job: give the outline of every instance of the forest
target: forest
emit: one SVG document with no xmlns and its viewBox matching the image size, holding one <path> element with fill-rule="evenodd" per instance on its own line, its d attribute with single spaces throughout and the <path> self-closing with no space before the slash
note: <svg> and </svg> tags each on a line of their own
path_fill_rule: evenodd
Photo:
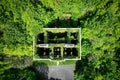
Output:
<svg viewBox="0 0 120 80">
<path fill-rule="evenodd" d="M 32 58 L 33 46 L 33 36 L 37 35 L 42 29 L 43 28 L 54 27 L 77 28 L 81 28 L 82 34 L 82 40 L 81 44 L 82 52 L 82 59 L 78 61 L 76 61 L 74 74 L 75 78 L 75 80 L 119 80 L 120 78 L 120 0 L 0 0 L 0 80 L 43 80 L 43 76 L 38 76 L 37 72 L 35 72 L 31 66 L 33 66 L 34 62 Z"/>
</svg>

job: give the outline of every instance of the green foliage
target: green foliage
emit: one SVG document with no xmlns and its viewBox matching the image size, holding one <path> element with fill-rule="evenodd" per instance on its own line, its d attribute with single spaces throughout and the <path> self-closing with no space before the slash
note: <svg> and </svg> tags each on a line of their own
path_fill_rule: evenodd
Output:
<svg viewBox="0 0 120 80">
<path fill-rule="evenodd" d="M 79 68 L 80 69 L 76 68 L 76 76 L 75 74 L 76 79 L 80 80 L 93 79 L 101 80 L 103 79 L 108 80 L 110 79 L 115 80 L 119 79 L 119 75 L 114 75 L 117 74 L 117 70 L 119 73 L 119 68 L 117 67 L 119 64 L 117 60 L 115 61 L 114 62 L 114 58 L 117 59 L 119 58 L 113 56 L 118 53 L 119 53 L 117 50 L 117 53 L 115 52 L 117 47 L 118 51 L 120 46 L 119 41 L 120 43 L 119 37 L 120 39 L 119 33 L 120 35 L 119 30 L 120 28 L 118 24 L 119 24 L 119 17 L 116 15 L 119 15 L 119 4 L 118 0 L 112 0 L 98 1 L 96 0 L 96 3 L 95 1 L 85 4 L 88 6 L 92 4 L 92 2 L 94 6 L 93 10 L 86 12 L 86 14 L 82 18 L 83 22 L 81 26 L 83 27 L 82 30 L 82 55 L 84 56 L 86 55 L 87 59 L 85 58 L 84 60 L 84 58 L 75 65 L 79 67 Z M 89 56 L 87 54 L 90 54 L 94 56 Z M 89 61 L 90 59 L 90 63 Z"/>
<path fill-rule="evenodd" d="M 5 79 L 10 80 L 16 80 L 14 79 L 21 80 L 37 80 L 37 76 L 38 77 L 36 73 L 30 69 L 22 69 L 24 70 L 16 69 L 11 69 L 13 68 L 10 69 L 5 71 L 4 75 L 1 76 L 1 80 L 7 80 Z"/>
<path fill-rule="evenodd" d="M 10 69 L 12 67 L 9 62 L 4 62 L 0 61 L 0 75 L 4 73 L 4 71 Z"/>
<path fill-rule="evenodd" d="M 99 79 L 97 80 L 101 79 L 99 80 L 106 79 L 109 75 L 109 79 L 112 79 L 110 78 L 115 79 L 113 78 L 112 78 L 116 72 L 116 63 L 112 60 L 111 55 L 112 54 L 110 54 L 106 56 L 101 56 L 97 57 L 97 55 L 92 54 L 88 54 L 83 58 L 82 59 L 82 60 L 77 62 L 76 65 L 76 75 L 78 76 L 75 76 L 79 79 L 85 80 L 88 79 L 96 79 L 94 80 Z"/>
<path fill-rule="evenodd" d="M 76 61 L 74 60 L 65 60 L 67 61 L 63 61 L 58 64 L 60 65 L 73 65 L 74 66 Z"/>
<path fill-rule="evenodd" d="M 51 66 L 55 66 L 56 64 L 57 63 L 52 61 L 46 60 L 44 60 L 38 61 L 37 60 L 33 62 L 33 65 L 37 66 L 38 65 Z"/>
<path fill-rule="evenodd" d="M 100 80 L 104 79 L 107 80 L 111 80 L 109 79 L 115 80 L 119 79 L 120 74 L 119 65 L 119 58 L 120 38 L 120 8 L 120 4 L 119 0 L 88 0 L 51 0 L 16 0 L 1 0 L 0 3 L 0 54 L 15 55 L 19 56 L 20 57 L 24 55 L 32 56 L 32 47 L 33 43 L 32 42 L 33 38 L 32 37 L 37 34 L 41 31 L 43 27 L 48 27 L 47 25 L 48 23 L 53 21 L 59 17 L 62 19 L 65 17 L 71 17 L 71 19 L 76 20 L 80 17 L 80 21 L 81 25 L 75 27 L 81 27 L 82 29 L 82 56 L 88 56 L 77 63 L 76 73 L 75 74 L 76 80 L 90 80 L 88 79 L 96 80 Z M 0 62 L 0 74 L 3 74 L 5 70 L 7 70 L 12 67 L 8 61 L 8 63 L 1 61 Z M 26 71 L 21 72 L 20 70 L 20 75 L 24 74 L 29 77 L 24 79 L 30 79 L 29 73 Z M 8 79 L 11 75 L 13 78 L 14 74 L 10 75 L 6 74 L 7 78 L 4 77 L 3 79 Z M 66 24 L 59 24 L 68 27 L 70 27 Z M 19 62 L 22 59 L 18 59 L 18 63 L 20 66 Z M 30 74 L 34 76 L 34 72 Z M 15 68 L 19 67 L 18 66 L 17 64 Z M 77 22 L 73 22 L 74 25 Z M 28 64 L 27 66 L 23 66 L 25 67 L 29 66 Z M 24 62 L 27 63 L 28 61 Z M 32 63 L 31 60 L 30 63 Z M 91 54 L 89 55 L 86 54 Z"/>
</svg>

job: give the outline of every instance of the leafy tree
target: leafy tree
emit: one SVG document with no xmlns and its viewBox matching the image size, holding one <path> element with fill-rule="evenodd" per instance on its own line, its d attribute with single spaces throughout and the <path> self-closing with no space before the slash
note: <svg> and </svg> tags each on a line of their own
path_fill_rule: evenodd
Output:
<svg viewBox="0 0 120 80">
<path fill-rule="evenodd" d="M 61 20 L 66 21 L 63 19 L 66 19 L 70 17 L 72 24 L 72 25 L 76 24 L 77 19 L 81 25 L 74 25 L 77 27 L 81 27 L 82 29 L 82 55 L 83 59 L 76 64 L 76 70 L 75 75 L 77 80 L 82 79 L 82 80 L 89 79 L 95 80 L 97 79 L 101 80 L 103 79 L 107 80 L 112 79 L 114 79 L 118 80 L 120 75 L 116 75 L 114 74 L 120 73 L 119 64 L 120 33 L 120 9 L 120 4 L 119 0 L 103 0 L 105 1 L 97 0 L 66 0 L 68 1 L 60 0 L 52 0 L 54 1 L 48 0 L 17 0 L 1 0 L 0 3 L 0 54 L 5 54 L 9 56 L 16 55 L 18 59 L 17 60 L 15 56 L 14 59 L 16 59 L 12 61 L 18 64 L 14 67 L 18 69 L 20 64 L 21 66 L 21 60 L 25 63 L 32 63 L 31 59 L 27 57 L 23 57 L 26 59 L 24 60 L 21 58 L 25 55 L 30 56 L 32 56 L 32 37 L 37 35 L 42 29 L 40 28 L 46 27 L 44 28 L 48 27 L 48 23 L 50 22 L 54 22 L 59 16 L 59 20 Z M 5 70 L 11 71 L 12 70 L 7 70 L 12 67 L 9 62 L 5 62 L 1 60 L 0 63 L 0 70 L 1 74 L 3 74 Z M 70 25 L 64 24 L 59 24 L 65 27 L 70 27 Z M 7 78 L 4 77 L 3 79 L 6 79 L 10 77 L 7 73 Z M 21 67 L 28 67 L 29 65 L 25 65 Z M 25 76 L 27 72 L 27 71 L 22 70 L 25 72 Z M 12 77 L 15 74 L 11 74 Z M 21 72 L 23 71 L 18 72 L 21 74 Z M 34 72 L 33 75 L 34 77 Z"/>
</svg>

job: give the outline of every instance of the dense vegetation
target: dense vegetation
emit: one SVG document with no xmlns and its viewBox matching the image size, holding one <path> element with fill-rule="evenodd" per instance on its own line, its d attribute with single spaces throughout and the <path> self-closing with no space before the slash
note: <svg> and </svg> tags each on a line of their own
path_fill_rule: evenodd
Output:
<svg viewBox="0 0 120 80">
<path fill-rule="evenodd" d="M 118 0 L 0 0 L 0 79 L 10 79 L 14 80 L 13 78 L 15 78 L 18 76 L 17 80 L 24 80 L 20 77 L 22 77 L 26 76 L 28 80 L 30 75 L 35 77 L 35 73 L 33 72 L 29 75 L 27 74 L 29 70 L 28 69 L 24 70 L 24 68 L 25 68 L 32 65 L 32 42 L 33 38 L 32 37 L 40 32 L 41 28 L 45 27 L 49 27 L 48 26 L 49 23 L 54 22 L 59 19 L 63 20 L 63 23 L 65 18 L 65 20 L 70 18 L 70 26 L 72 25 L 77 27 L 81 27 L 82 31 L 82 60 L 76 62 L 76 66 L 75 77 L 76 80 L 109 80 L 118 80 L 120 77 L 120 21 L 120 1 Z M 20 69 L 16 75 L 12 73 L 11 75 L 12 69 L 13 68 Z M 69 26 L 65 24 L 64 24 L 60 26 L 67 27 Z M 24 75 L 20 73 L 24 73 L 26 75 Z M 15 77 L 11 78 L 13 76 Z M 14 69 L 13 72 L 15 71 Z"/>
</svg>

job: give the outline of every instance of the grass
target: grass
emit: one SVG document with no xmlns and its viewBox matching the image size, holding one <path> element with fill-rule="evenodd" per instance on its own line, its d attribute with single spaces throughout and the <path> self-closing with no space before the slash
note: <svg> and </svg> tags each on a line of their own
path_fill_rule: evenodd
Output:
<svg viewBox="0 0 120 80">
<path fill-rule="evenodd" d="M 37 60 L 39 61 L 35 61 L 34 60 L 33 65 L 41 65 L 52 66 L 56 66 L 56 62 L 54 62 L 47 60 Z"/>
<path fill-rule="evenodd" d="M 77 60 L 65 60 L 67 61 L 63 61 L 58 64 L 60 65 L 75 65 L 76 61 Z"/>
<path fill-rule="evenodd" d="M 59 60 L 54 61 L 56 60 L 52 61 L 46 60 L 38 60 L 40 61 L 35 61 L 34 60 L 33 65 L 40 65 L 53 66 L 57 66 L 57 61 L 59 61 Z M 64 61 L 61 61 L 59 63 L 60 67 L 62 65 L 75 65 L 76 61 L 77 60 L 68 60 Z"/>
</svg>

